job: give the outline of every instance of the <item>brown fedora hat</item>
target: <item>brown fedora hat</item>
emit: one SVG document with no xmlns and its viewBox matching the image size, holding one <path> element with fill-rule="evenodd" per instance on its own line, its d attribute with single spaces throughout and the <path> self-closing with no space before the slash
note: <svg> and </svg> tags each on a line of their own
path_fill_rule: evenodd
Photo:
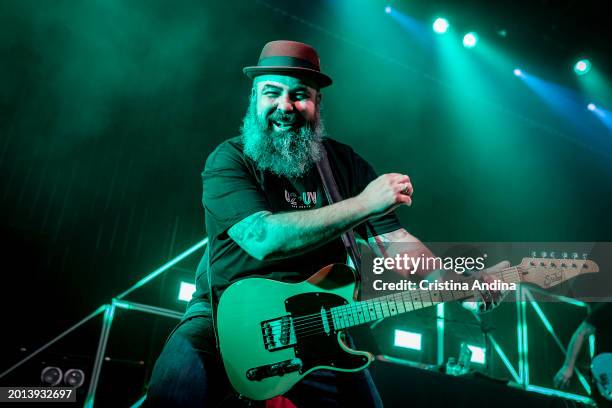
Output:
<svg viewBox="0 0 612 408">
<path fill-rule="evenodd" d="M 320 64 L 319 57 L 315 49 L 309 45 L 299 42 L 281 40 L 269 42 L 262 49 L 257 66 L 250 66 L 243 68 L 243 72 L 251 79 L 259 75 L 272 74 L 284 74 L 292 76 L 303 76 L 313 80 L 322 88 L 332 84 L 332 79 L 320 71 Z"/>
</svg>

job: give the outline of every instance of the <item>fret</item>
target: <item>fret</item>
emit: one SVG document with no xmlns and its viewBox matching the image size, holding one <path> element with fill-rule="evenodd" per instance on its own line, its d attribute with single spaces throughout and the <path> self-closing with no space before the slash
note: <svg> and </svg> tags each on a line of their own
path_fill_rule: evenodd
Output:
<svg viewBox="0 0 612 408">
<path fill-rule="evenodd" d="M 401 314 L 406 312 L 405 306 L 404 305 L 403 298 L 401 293 L 400 293 L 395 296 L 397 307 L 398 305 L 398 312 Z"/>
<path fill-rule="evenodd" d="M 345 327 L 350 327 L 352 322 L 351 316 L 350 305 L 351 304 L 343 306 L 344 312 Z"/>
<path fill-rule="evenodd" d="M 366 311 L 367 317 L 367 321 L 370 322 L 373 320 L 372 314 L 371 311 L 371 302 L 367 301 L 363 303 Z"/>
<path fill-rule="evenodd" d="M 390 301 L 392 308 L 392 312 L 395 315 L 399 314 L 398 306 L 396 301 L 395 299 L 395 295 L 393 295 L 390 297 Z"/>
<path fill-rule="evenodd" d="M 341 329 L 340 318 L 339 319 L 338 309 L 337 307 L 333 307 L 332 309 L 331 307 L 332 315 L 332 319 L 334 326 L 335 329 L 337 330 Z"/>
<path fill-rule="evenodd" d="M 377 315 L 377 319 L 379 319 L 384 318 L 384 313 L 383 315 L 381 303 L 377 300 L 374 301 L 376 313 Z"/>
<path fill-rule="evenodd" d="M 411 293 L 409 296 L 411 297 L 412 302 L 414 306 L 414 311 L 423 307 L 422 304 L 419 291 L 415 293 Z"/>
<path fill-rule="evenodd" d="M 376 318 L 375 302 L 371 300 L 370 300 L 366 303 L 368 303 L 368 311 L 370 319 L 370 321 L 375 320 Z"/>
<path fill-rule="evenodd" d="M 367 301 L 363 303 L 364 304 L 367 315 L 367 321 L 370 322 L 373 320 L 371 313 L 371 302 Z"/>
<path fill-rule="evenodd" d="M 351 306 L 350 302 L 349 304 L 345 306 L 348 321 L 348 325 L 350 326 L 354 326 L 355 324 L 353 316 L 353 311 L 351 307 Z"/>
<path fill-rule="evenodd" d="M 346 315 L 345 306 L 340 306 L 338 315 L 339 315 L 339 320 L 340 328 L 346 328 L 347 326 L 347 322 Z"/>
<path fill-rule="evenodd" d="M 357 308 L 356 308 L 354 303 L 350 303 L 350 304 L 346 306 L 350 309 L 350 314 L 352 321 L 352 325 L 359 325 L 359 317 Z"/>
<path fill-rule="evenodd" d="M 391 311 L 389 309 L 389 304 L 385 301 L 383 300 L 381 303 L 381 307 L 383 311 L 383 316 L 388 317 L 392 316 L 391 315 Z"/>
<path fill-rule="evenodd" d="M 426 290 L 422 292 L 422 299 L 424 299 L 423 306 L 424 308 L 432 306 L 433 304 L 430 291 Z"/>
<path fill-rule="evenodd" d="M 356 311 L 358 315 L 358 319 L 360 324 L 362 323 L 366 323 L 367 322 L 364 314 L 363 306 L 364 305 L 360 302 L 356 304 Z"/>
<path fill-rule="evenodd" d="M 370 319 L 368 319 L 368 307 L 365 302 L 359 302 L 359 309 L 361 313 L 361 317 L 363 318 L 363 322 L 366 323 L 370 321 Z"/>
<path fill-rule="evenodd" d="M 410 294 L 405 292 L 406 293 L 402 293 L 402 300 L 404 304 L 406 311 L 412 311 L 414 310 L 414 306 L 410 297 Z"/>
</svg>

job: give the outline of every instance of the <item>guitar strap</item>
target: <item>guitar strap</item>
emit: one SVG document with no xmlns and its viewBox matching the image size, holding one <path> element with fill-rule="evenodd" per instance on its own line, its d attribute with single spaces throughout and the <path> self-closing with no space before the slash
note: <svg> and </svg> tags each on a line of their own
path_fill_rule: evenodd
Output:
<svg viewBox="0 0 612 408">
<path fill-rule="evenodd" d="M 335 180 L 328 158 L 326 144 L 321 142 L 321 158 L 316 164 L 317 169 L 321 178 L 325 194 L 330 205 L 343 200 L 342 195 L 341 195 Z M 356 278 L 358 283 L 357 287 L 360 287 L 359 282 L 361 278 L 360 264 L 360 252 L 355 237 L 354 231 L 352 229 L 342 234 L 342 240 L 348 255 L 352 262 L 354 268 L 357 272 Z"/>
</svg>

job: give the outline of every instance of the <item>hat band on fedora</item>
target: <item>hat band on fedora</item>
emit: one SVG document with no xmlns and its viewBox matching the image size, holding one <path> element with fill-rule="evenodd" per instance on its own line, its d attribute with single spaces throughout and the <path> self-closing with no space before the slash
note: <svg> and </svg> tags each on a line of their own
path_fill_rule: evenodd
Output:
<svg viewBox="0 0 612 408">
<path fill-rule="evenodd" d="M 309 61 L 299 58 L 292 57 L 286 56 L 271 56 L 259 60 L 258 67 L 268 66 L 289 67 L 306 68 L 318 71 L 320 70 L 319 66 L 314 64 Z"/>
</svg>

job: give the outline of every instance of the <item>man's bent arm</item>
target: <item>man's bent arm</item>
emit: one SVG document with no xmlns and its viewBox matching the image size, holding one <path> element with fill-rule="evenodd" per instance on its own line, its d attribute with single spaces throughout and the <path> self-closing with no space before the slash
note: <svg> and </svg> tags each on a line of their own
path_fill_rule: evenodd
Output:
<svg viewBox="0 0 612 408">
<path fill-rule="evenodd" d="M 231 227 L 228 231 L 229 236 L 250 255 L 260 260 L 269 259 L 281 259 L 301 253 L 317 247 L 334 239 L 343 233 L 368 219 L 369 214 L 358 198 L 350 198 L 325 207 L 311 210 L 287 212 L 274 214 L 267 211 L 258 212 L 249 216 Z"/>
<path fill-rule="evenodd" d="M 250 255 L 260 260 L 267 259 L 281 259 L 302 253 L 328 242 L 371 217 L 381 216 L 401 205 L 411 205 L 412 186 L 408 177 L 397 173 L 389 173 L 381 176 L 374 180 L 357 196 L 317 209 L 273 214 L 267 211 L 255 213 L 234 225 L 228 231 L 229 236 Z"/>
<path fill-rule="evenodd" d="M 573 370 L 577 357 L 586 337 L 590 335 L 595 333 L 595 328 L 591 325 L 587 323 L 583 322 L 573 334 L 567 349 L 566 357 L 564 363 L 564 367 Z"/>
</svg>

